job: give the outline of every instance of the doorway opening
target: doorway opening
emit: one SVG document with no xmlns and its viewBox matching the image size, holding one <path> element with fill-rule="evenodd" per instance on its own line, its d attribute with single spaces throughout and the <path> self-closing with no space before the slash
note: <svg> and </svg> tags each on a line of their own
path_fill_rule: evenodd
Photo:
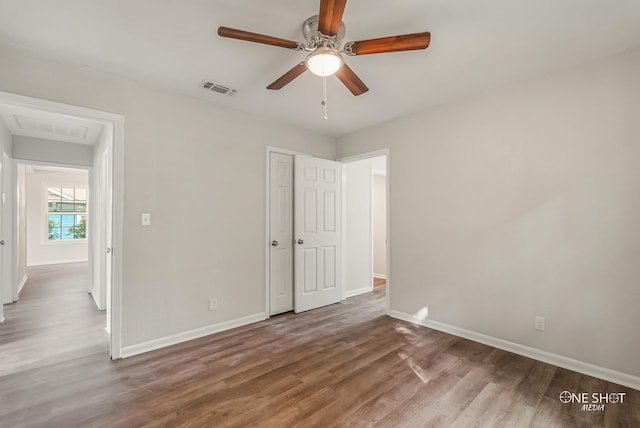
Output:
<svg viewBox="0 0 640 428">
<path fill-rule="evenodd" d="M 3 249 L 3 258 L 10 258 L 11 276 L 0 285 L 0 296 L 5 302 L 8 296 L 19 302 L 20 292 L 28 280 L 27 265 L 33 272 L 34 278 L 56 277 L 45 272 L 50 267 L 63 276 L 68 273 L 76 280 L 81 276 L 84 296 L 92 300 L 92 307 L 101 310 L 104 321 L 101 329 L 109 335 L 107 346 L 110 356 L 115 359 L 121 356 L 120 300 L 122 255 L 113 249 L 122 247 L 122 178 L 124 139 L 124 116 L 12 94 L 0 92 L 0 119 L 10 138 L 10 182 L 2 185 L 14 190 L 5 196 L 5 205 L 13 215 L 2 220 L 3 226 L 8 226 L 11 235 Z M 4 310 L 4 327 L 10 328 L 12 312 Z M 37 211 L 38 218 L 33 219 L 32 227 L 28 226 L 28 216 Z M 37 182 L 34 189 L 29 190 L 28 181 Z M 30 202 L 27 191 L 37 196 Z M 73 180 L 83 175 L 84 182 Z"/>
<path fill-rule="evenodd" d="M 344 299 L 372 292 L 377 296 L 385 296 L 385 310 L 389 310 L 389 289 L 390 279 L 388 269 L 389 258 L 388 239 L 388 149 L 340 159 L 343 164 L 343 237 L 344 259 L 343 267 L 344 289 Z"/>
<path fill-rule="evenodd" d="M 372 169 L 371 174 L 371 197 L 372 230 L 371 234 L 372 240 L 372 248 L 373 286 L 375 290 L 378 287 L 386 287 L 386 277 L 387 267 L 386 263 L 387 241 L 386 224 L 387 208 L 386 191 L 387 187 L 386 178 L 386 167 L 385 170 Z"/>
</svg>

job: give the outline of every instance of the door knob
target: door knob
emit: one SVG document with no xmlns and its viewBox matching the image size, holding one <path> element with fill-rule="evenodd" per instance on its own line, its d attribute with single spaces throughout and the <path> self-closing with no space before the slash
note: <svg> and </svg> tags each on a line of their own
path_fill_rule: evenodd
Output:
<svg viewBox="0 0 640 428">
<path fill-rule="evenodd" d="M 111 248 L 107 248 L 106 251 L 107 254 L 111 253 L 112 249 L 111 251 Z"/>
<path fill-rule="evenodd" d="M 275 246 L 274 247 L 278 246 L 278 241 L 274 240 L 271 241 L 271 246 Z"/>
<path fill-rule="evenodd" d="M 297 242 L 297 244 L 304 244 L 304 241 L 302 239 L 298 239 Z"/>
<path fill-rule="evenodd" d="M 3 246 L 5 245 L 5 241 L 4 240 L 0 240 L 0 245 Z"/>
</svg>

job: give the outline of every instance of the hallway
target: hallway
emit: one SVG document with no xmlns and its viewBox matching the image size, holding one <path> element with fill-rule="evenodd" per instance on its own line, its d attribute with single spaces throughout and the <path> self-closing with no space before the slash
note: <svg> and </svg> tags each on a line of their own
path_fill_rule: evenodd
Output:
<svg viewBox="0 0 640 428">
<path fill-rule="evenodd" d="M 36 266 L 28 268 L 27 273 L 28 279 L 21 293 L 19 302 L 4 306 L 5 323 L 0 324 L 0 377 L 77 358 L 94 354 L 104 354 L 105 359 L 109 359 L 109 337 L 105 329 L 106 321 L 105 312 L 98 310 L 91 295 L 87 292 L 88 270 L 88 263 L 71 263 L 67 264 Z"/>
</svg>

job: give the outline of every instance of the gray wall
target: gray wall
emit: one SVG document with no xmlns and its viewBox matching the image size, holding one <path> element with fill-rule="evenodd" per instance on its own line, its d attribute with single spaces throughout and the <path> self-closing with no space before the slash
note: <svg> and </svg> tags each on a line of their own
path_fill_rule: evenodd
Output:
<svg viewBox="0 0 640 428">
<path fill-rule="evenodd" d="M 636 50 L 593 63 L 433 109 L 359 132 L 343 138 L 338 147 L 340 157 L 390 147 L 390 198 L 391 308 L 411 316 L 427 306 L 429 319 L 637 376 L 640 372 L 640 310 L 640 167 L 640 50 Z M 546 332 L 534 331 L 535 315 L 546 317 Z"/>
<path fill-rule="evenodd" d="M 11 134 L 6 125 L 0 116 L 0 154 L 3 152 L 10 156 L 12 152 L 12 138 Z"/>
<path fill-rule="evenodd" d="M 123 346 L 129 346 L 225 321 L 262 313 L 265 305 L 265 203 L 266 146 L 270 145 L 335 159 L 335 140 L 287 125 L 280 124 L 175 93 L 164 92 L 88 68 L 48 59 L 14 47 L 0 44 L 0 90 L 125 115 L 124 188 L 124 196 L 123 299 Z M 148 227 L 139 226 L 141 212 L 151 212 L 152 224 Z M 218 298 L 218 311 L 207 311 L 209 298 Z"/>
</svg>

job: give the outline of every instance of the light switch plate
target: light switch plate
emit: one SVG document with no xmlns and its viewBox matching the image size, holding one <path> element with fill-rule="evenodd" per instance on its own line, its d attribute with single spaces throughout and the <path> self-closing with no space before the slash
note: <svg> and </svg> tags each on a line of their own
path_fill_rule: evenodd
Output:
<svg viewBox="0 0 640 428">
<path fill-rule="evenodd" d="M 149 226 L 151 223 L 150 217 L 150 213 L 142 213 L 141 216 L 141 225 L 144 226 Z"/>
</svg>

